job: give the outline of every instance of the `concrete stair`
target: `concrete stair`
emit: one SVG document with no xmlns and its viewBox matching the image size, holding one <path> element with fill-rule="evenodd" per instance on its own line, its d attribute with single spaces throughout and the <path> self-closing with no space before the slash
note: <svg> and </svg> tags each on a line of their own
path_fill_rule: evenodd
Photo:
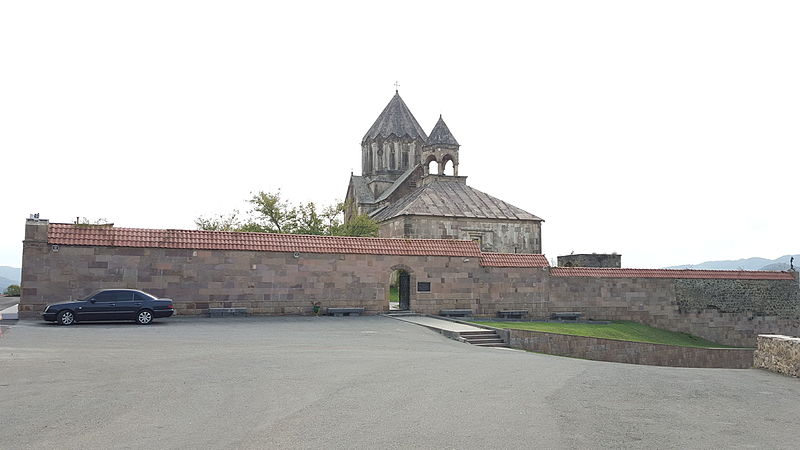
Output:
<svg viewBox="0 0 800 450">
<path fill-rule="evenodd" d="M 459 332 L 460 337 L 467 341 L 469 343 L 473 345 L 487 347 L 509 347 L 509 345 L 503 341 L 495 331 L 489 330 L 485 330 L 483 331 L 465 331 Z"/>
</svg>

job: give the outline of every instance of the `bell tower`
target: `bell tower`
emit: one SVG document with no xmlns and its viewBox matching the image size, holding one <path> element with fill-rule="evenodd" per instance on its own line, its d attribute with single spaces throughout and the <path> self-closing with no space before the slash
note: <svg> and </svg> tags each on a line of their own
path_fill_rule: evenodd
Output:
<svg viewBox="0 0 800 450">
<path fill-rule="evenodd" d="M 424 174 L 440 175 L 444 175 L 445 166 L 449 161 L 453 166 L 453 176 L 458 176 L 459 154 L 459 150 L 460 146 L 452 134 L 440 114 L 439 119 L 427 139 L 425 144 L 422 148 L 421 158 Z M 435 161 L 437 165 L 437 173 L 429 173 L 429 167 L 430 163 Z"/>
</svg>

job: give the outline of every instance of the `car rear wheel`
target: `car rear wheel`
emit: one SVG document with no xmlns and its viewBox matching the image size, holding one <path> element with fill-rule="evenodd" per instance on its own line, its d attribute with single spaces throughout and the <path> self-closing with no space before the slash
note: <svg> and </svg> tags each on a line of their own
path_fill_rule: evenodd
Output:
<svg viewBox="0 0 800 450">
<path fill-rule="evenodd" d="M 66 326 L 71 325 L 75 323 L 75 317 L 73 311 L 65 310 L 58 313 L 57 318 L 57 324 Z"/>
<path fill-rule="evenodd" d="M 142 310 L 138 312 L 136 320 L 138 324 L 142 325 L 146 325 L 151 323 L 153 319 L 153 315 L 151 311 L 147 310 Z"/>
</svg>

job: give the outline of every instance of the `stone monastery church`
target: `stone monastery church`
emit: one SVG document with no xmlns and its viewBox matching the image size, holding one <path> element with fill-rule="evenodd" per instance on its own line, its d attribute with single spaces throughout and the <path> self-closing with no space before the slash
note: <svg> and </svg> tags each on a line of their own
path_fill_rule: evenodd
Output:
<svg viewBox="0 0 800 450">
<path fill-rule="evenodd" d="M 595 261 L 599 255 L 571 255 L 559 258 L 559 267 L 551 267 L 541 250 L 541 218 L 468 186 L 465 177 L 458 174 L 460 145 L 441 117 L 429 135 L 425 133 L 397 92 L 362 139 L 362 175 L 352 175 L 348 187 L 346 217 L 366 213 L 380 224 L 379 237 L 312 236 L 246 232 L 131 228 L 102 225 L 51 223 L 34 215 L 25 222 L 19 312 L 20 319 L 38 319 L 48 303 L 84 297 L 98 288 L 130 288 L 173 299 L 177 315 L 211 315 L 214 310 L 234 308 L 258 315 L 313 315 L 312 305 L 319 305 L 329 312 L 341 309 L 379 315 L 394 309 L 394 302 L 402 310 L 435 315 L 454 309 L 473 317 L 494 318 L 512 310 L 534 320 L 566 313 L 596 320 L 626 320 L 694 335 L 726 345 L 753 347 L 758 333 L 800 335 L 800 288 L 798 272 L 679 270 L 621 268 L 618 257 L 613 264 Z M 391 292 L 395 286 L 399 302 L 392 301 Z"/>
<path fill-rule="evenodd" d="M 541 218 L 467 185 L 465 177 L 458 174 L 460 145 L 441 117 L 428 136 L 397 92 L 364 136 L 361 144 L 362 158 L 362 176 L 351 175 L 346 196 L 345 221 L 357 214 L 366 214 L 379 223 L 379 237 L 396 238 L 452 239 L 476 241 L 484 252 L 541 254 Z M 445 175 L 445 168 L 452 169 L 452 175 Z"/>
</svg>

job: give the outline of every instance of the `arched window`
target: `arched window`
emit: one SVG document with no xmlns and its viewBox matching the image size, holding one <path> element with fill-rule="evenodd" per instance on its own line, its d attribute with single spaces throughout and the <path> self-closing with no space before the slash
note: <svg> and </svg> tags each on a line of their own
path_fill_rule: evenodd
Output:
<svg viewBox="0 0 800 450">
<path fill-rule="evenodd" d="M 454 175 L 454 165 L 452 159 L 448 159 L 444 161 L 444 167 L 443 171 L 444 175 L 446 175 L 450 176 Z"/>
<path fill-rule="evenodd" d="M 396 157 L 394 148 L 390 148 L 392 149 L 389 152 L 389 170 L 395 170 L 396 168 Z"/>
<path fill-rule="evenodd" d="M 377 152 L 377 159 L 376 170 L 382 170 L 384 166 L 383 161 L 383 149 L 378 149 Z"/>
<path fill-rule="evenodd" d="M 407 148 L 408 147 L 404 148 L 402 152 L 401 163 L 401 168 L 403 169 L 407 169 L 409 165 L 409 152 Z"/>
<path fill-rule="evenodd" d="M 428 167 L 428 173 L 431 174 L 438 174 L 438 169 L 439 165 L 437 161 L 434 159 L 432 159 L 427 163 Z"/>
</svg>

